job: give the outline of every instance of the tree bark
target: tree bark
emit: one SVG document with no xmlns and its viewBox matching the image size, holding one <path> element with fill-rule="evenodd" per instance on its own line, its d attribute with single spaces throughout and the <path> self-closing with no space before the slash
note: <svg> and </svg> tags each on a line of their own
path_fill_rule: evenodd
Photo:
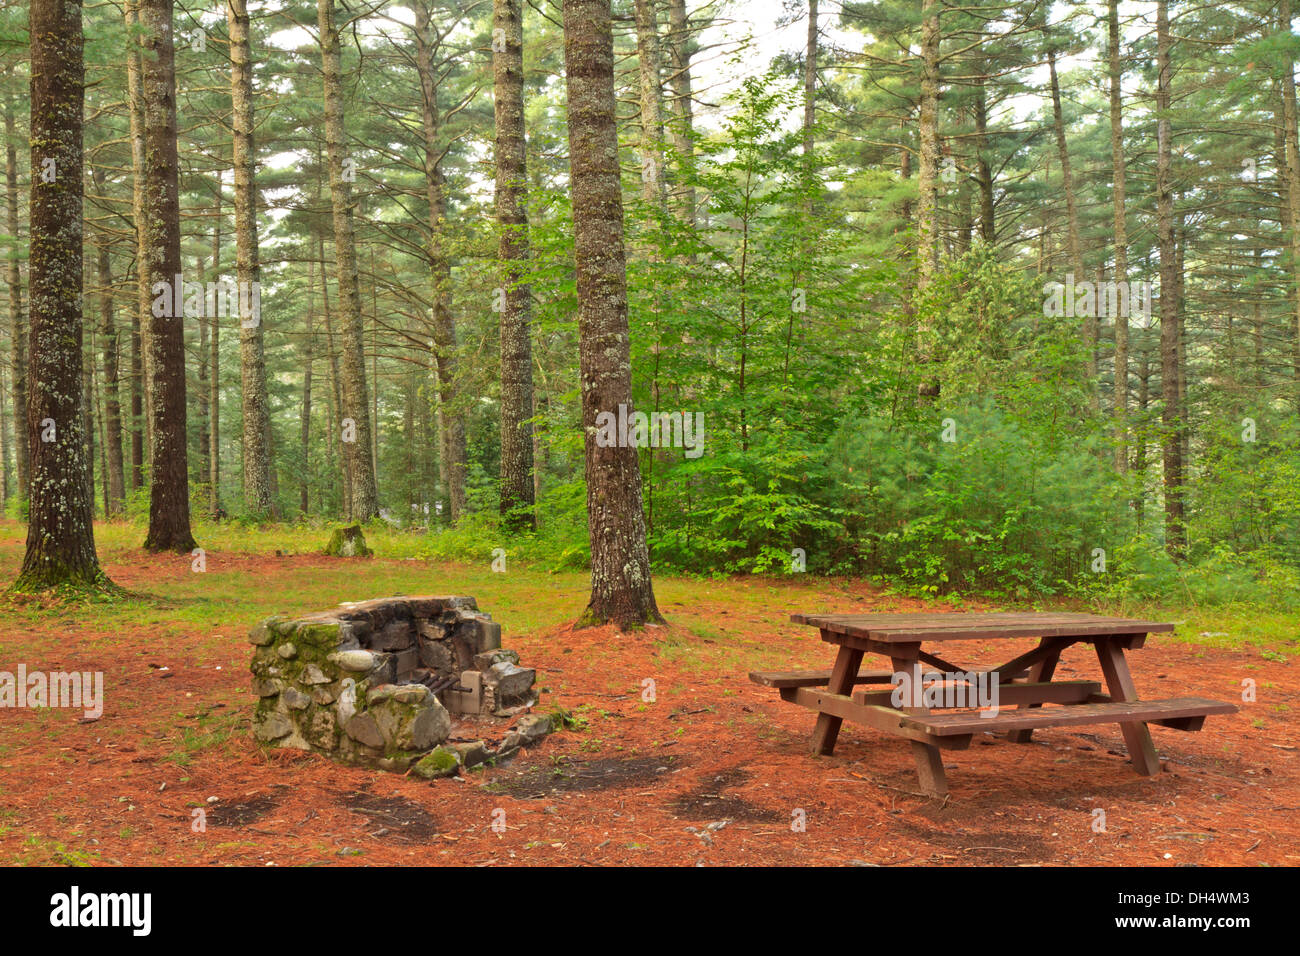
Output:
<svg viewBox="0 0 1300 956">
<path fill-rule="evenodd" d="M 529 255 L 528 224 L 524 201 L 526 182 L 526 153 L 523 92 L 522 0 L 494 0 L 493 10 L 496 159 L 495 207 L 501 232 L 499 248 L 505 297 L 500 322 L 500 381 L 501 403 L 500 510 L 508 528 L 535 528 L 532 474 L 533 466 L 532 427 L 531 288 L 524 279 Z"/>
<path fill-rule="evenodd" d="M 231 68 L 236 274 L 241 301 L 261 284 L 256 213 L 253 84 L 249 17 L 246 0 L 226 0 L 230 46 Z M 260 517 L 269 515 L 272 509 L 269 439 L 269 412 L 261 315 L 240 315 L 240 336 L 244 505 L 247 512 Z"/>
<path fill-rule="evenodd" d="M 996 242 L 996 234 L 993 173 L 987 157 L 988 143 L 987 121 L 988 115 L 986 81 L 981 63 L 980 72 L 975 85 L 976 94 L 974 108 L 976 135 L 976 177 L 979 193 L 979 230 L 982 241 L 990 245 Z"/>
<path fill-rule="evenodd" d="M 693 176 L 694 147 L 692 85 L 690 62 L 693 51 L 690 23 L 686 11 L 685 0 L 667 0 L 671 39 L 667 46 L 671 61 L 669 83 L 673 93 L 672 100 L 673 120 L 671 124 L 671 139 L 678 164 L 678 184 L 674 190 L 680 220 L 692 228 L 696 225 L 696 200 Z"/>
<path fill-rule="evenodd" d="M 141 70 L 142 55 L 139 37 L 133 33 L 140 25 L 139 0 L 125 0 L 125 19 L 128 32 L 127 69 L 131 150 L 133 177 L 132 213 L 136 237 L 136 259 L 137 303 L 132 315 L 131 404 L 131 486 L 134 491 L 143 487 L 149 425 L 146 413 L 148 379 L 148 358 L 145 337 L 152 302 L 148 264 L 146 225 L 146 160 L 144 106 Z"/>
<path fill-rule="evenodd" d="M 151 486 L 149 527 L 144 547 L 151 551 L 189 552 L 196 547 L 189 521 L 186 383 L 183 311 L 177 307 L 181 266 L 180 220 L 173 20 L 173 0 L 140 0 L 139 15 L 144 34 L 141 75 L 144 108 L 147 269 L 153 300 L 146 325 L 146 397 L 151 424 Z"/>
<path fill-rule="evenodd" d="M 579 306 L 580 374 L 582 392 L 589 532 L 591 546 L 592 592 L 583 623 L 596 624 L 612 621 L 622 628 L 660 619 L 651 581 L 637 452 L 633 447 L 602 447 L 597 441 L 597 415 L 605 411 L 618 416 L 620 404 L 632 412 L 630 340 L 627 313 L 625 258 L 613 73 L 610 0 L 564 0 L 563 6 L 570 156 L 575 236 L 575 271 Z"/>
<path fill-rule="evenodd" d="M 220 459 L 220 399 L 221 395 L 220 354 L 220 322 L 213 318 L 210 325 L 209 352 L 210 377 L 209 382 L 208 418 L 209 440 L 208 506 L 211 516 L 215 519 L 223 514 L 220 491 L 221 464 Z M 212 244 L 212 270 L 214 281 L 220 281 L 221 268 L 222 202 L 222 187 L 218 180 L 215 198 L 214 230 Z"/>
<path fill-rule="evenodd" d="M 1128 283 L 1125 181 L 1126 173 L 1123 145 L 1120 39 L 1118 0 L 1108 0 L 1108 58 L 1110 131 L 1113 178 L 1113 225 L 1115 249 L 1114 281 Z M 1115 330 L 1115 351 L 1113 404 L 1116 429 L 1115 468 L 1121 474 L 1128 471 L 1128 377 L 1129 315 L 1112 316 Z M 1134 298 L 1129 297 L 1131 313 Z"/>
<path fill-rule="evenodd" d="M 641 134 L 640 139 L 642 200 L 654 208 L 666 208 L 666 191 L 663 173 L 662 146 L 664 135 L 661 107 L 661 63 L 657 13 L 654 0 L 633 0 L 637 42 Z"/>
<path fill-rule="evenodd" d="M 322 52 L 326 141 L 336 254 L 342 361 L 341 365 L 342 421 L 335 425 L 355 440 L 342 442 L 350 478 L 349 519 L 365 522 L 378 515 L 378 501 L 372 445 L 368 390 L 364 354 L 364 334 L 357 266 L 350 179 L 345 178 L 346 144 L 342 98 L 339 38 L 335 20 L 333 0 L 317 0 L 318 22 Z"/>
<path fill-rule="evenodd" d="M 467 452 L 463 412 L 457 401 L 456 323 L 451 306 L 451 264 L 445 246 L 446 193 L 441 163 L 443 148 L 440 142 L 440 124 L 430 31 L 430 15 L 426 0 L 415 4 L 416 57 L 422 92 L 422 122 L 425 141 L 425 174 L 430 226 L 429 266 L 433 287 L 433 353 L 437 393 L 436 418 L 442 479 L 448 499 L 450 522 L 455 524 L 464 513 L 466 505 Z"/>
<path fill-rule="evenodd" d="M 7 263 L 8 304 L 11 341 L 12 397 L 14 413 L 14 441 L 17 479 L 16 494 L 20 500 L 27 498 L 30 478 L 30 444 L 26 423 L 28 399 L 27 394 L 27 334 L 23 314 L 23 299 L 22 278 L 19 257 L 15 248 Z M 13 111 L 12 103 L 7 101 L 5 115 L 7 204 L 7 230 L 16 243 L 19 236 L 18 180 Z"/>
<path fill-rule="evenodd" d="M 82 10 L 79 0 L 32 0 L 29 11 L 31 69 L 30 320 L 30 387 L 26 426 L 30 450 L 29 520 L 25 556 L 15 590 L 41 591 L 56 587 L 103 589 L 109 584 L 98 564 L 93 535 L 93 504 L 87 491 L 82 380 L 83 105 L 84 81 Z"/>
<path fill-rule="evenodd" d="M 1181 558 L 1185 552 L 1184 489 L 1179 391 L 1179 338 L 1177 295 L 1178 279 L 1173 217 L 1172 173 L 1172 133 L 1170 116 L 1172 69 L 1170 36 L 1167 0 L 1157 0 L 1157 154 L 1156 171 L 1157 231 L 1160 261 L 1160 290 L 1162 410 L 1163 480 L 1165 515 L 1165 546 L 1171 557 Z"/>
<path fill-rule="evenodd" d="M 937 221 L 939 144 L 938 123 L 940 28 L 939 0 L 922 0 L 922 24 L 921 28 L 922 74 L 920 89 L 917 227 L 918 242 L 916 292 L 924 293 L 934 280 L 938 269 Z M 937 377 L 924 367 L 938 360 L 931 340 L 933 332 L 927 319 L 917 330 L 917 359 L 923 370 L 922 380 L 918 386 L 918 398 L 924 402 L 939 396 L 940 386 Z"/>
<path fill-rule="evenodd" d="M 119 393 L 119 346 L 112 286 L 111 256 L 106 238 L 102 237 L 97 245 L 97 275 L 102 336 L 103 340 L 102 358 L 104 373 L 104 434 L 106 473 L 106 513 L 110 516 L 122 515 L 125 507 L 125 484 L 122 439 L 121 407 Z M 105 173 L 97 167 L 92 174 L 93 181 L 102 186 Z"/>
<path fill-rule="evenodd" d="M 1290 223 L 1290 246 L 1292 275 L 1291 290 L 1292 296 L 1291 335 L 1293 372 L 1297 388 L 1295 402 L 1300 409 L 1300 136 L 1298 132 L 1298 109 L 1293 58 L 1284 52 L 1282 77 L 1285 148 L 1288 188 L 1287 193 Z M 1291 29 L 1291 0 L 1280 0 L 1278 17 L 1283 30 L 1289 34 Z"/>
<path fill-rule="evenodd" d="M 1055 136 L 1062 174 L 1062 183 L 1066 201 L 1068 231 L 1067 240 L 1071 269 L 1071 284 L 1077 284 L 1085 281 L 1078 212 L 1071 167 L 1065 131 L 1054 49 L 1049 47 L 1047 54 Z M 1097 335 L 1097 307 L 1083 318 L 1083 339 L 1087 351 L 1086 368 L 1088 387 L 1089 404 L 1093 411 L 1097 410 L 1099 402 L 1096 386 L 1097 370 L 1095 358 Z"/>
</svg>

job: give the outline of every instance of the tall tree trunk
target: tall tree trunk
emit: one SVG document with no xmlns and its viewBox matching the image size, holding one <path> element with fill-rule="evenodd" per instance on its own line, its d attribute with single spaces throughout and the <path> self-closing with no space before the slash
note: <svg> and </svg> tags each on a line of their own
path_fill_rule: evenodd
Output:
<svg viewBox="0 0 1300 956">
<path fill-rule="evenodd" d="M 1123 143 L 1120 37 L 1118 10 L 1118 0 L 1108 0 L 1108 57 L 1110 132 L 1113 179 L 1113 225 L 1115 249 L 1114 281 L 1127 283 L 1128 279 L 1125 179 L 1126 173 Z M 1128 378 L 1129 316 L 1118 314 L 1112 317 L 1115 330 L 1114 391 L 1113 401 L 1116 430 L 1115 467 L 1121 475 L 1128 470 Z M 1133 306 L 1133 297 L 1129 295 L 1130 312 Z"/>
<path fill-rule="evenodd" d="M 310 431 L 312 404 L 312 388 L 314 353 L 314 332 L 313 328 L 314 308 L 314 262 L 308 260 L 308 267 L 306 329 L 304 339 L 302 404 L 300 422 L 300 444 L 301 452 L 299 488 L 299 511 L 305 516 L 309 511 L 310 439 Z"/>
<path fill-rule="evenodd" d="M 62 586 L 99 589 L 109 584 L 99 567 L 93 538 L 92 503 L 87 493 L 82 404 L 82 326 L 83 156 L 82 119 L 84 95 L 82 12 L 80 0 L 31 0 L 29 24 L 31 71 L 30 320 L 30 389 L 26 422 L 30 451 L 29 521 L 25 554 L 16 589 L 34 592 Z"/>
<path fill-rule="evenodd" d="M 528 225 L 524 201 L 526 182 L 526 151 L 524 126 L 522 0 L 493 0 L 494 76 L 496 146 L 495 205 L 501 232 L 499 251 L 505 296 L 500 321 L 500 382 L 501 402 L 500 511 L 510 528 L 534 528 L 532 429 L 529 422 L 532 412 L 531 289 L 524 279 L 529 252 Z"/>
<path fill-rule="evenodd" d="M 230 45 L 231 69 L 236 270 L 241 303 L 248 294 L 250 303 L 257 300 L 252 293 L 261 284 L 256 213 L 253 84 L 250 38 L 250 23 L 246 0 L 226 0 Z M 269 440 L 269 414 L 262 325 L 258 314 L 240 315 L 240 343 L 243 434 L 243 489 L 245 510 L 253 515 L 266 516 L 272 511 Z"/>
<path fill-rule="evenodd" d="M 7 204 L 7 230 L 15 244 L 6 265 L 9 290 L 8 304 L 11 340 L 12 397 L 15 423 L 14 438 L 17 483 L 16 493 L 19 500 L 27 498 L 30 479 L 30 443 L 26 423 L 28 399 L 27 336 L 23 314 L 22 279 L 18 247 L 19 227 L 18 181 L 13 108 L 11 102 L 6 102 L 5 116 Z"/>
<path fill-rule="evenodd" d="M 694 149 L 692 87 L 690 64 L 693 40 L 684 0 L 667 0 L 669 24 L 671 39 L 668 45 L 670 60 L 669 84 L 673 92 L 672 102 L 673 118 L 671 125 L 671 137 L 678 164 L 678 184 L 674 190 L 677 202 L 679 218 L 691 228 L 696 224 L 696 200 L 693 179 L 693 153 Z"/>
<path fill-rule="evenodd" d="M 148 264 L 146 225 L 146 162 L 144 112 L 144 99 L 142 85 L 140 39 L 133 34 L 140 24 L 138 0 L 125 0 L 125 19 L 128 32 L 127 65 L 129 120 L 133 177 L 132 213 L 136 239 L 136 304 L 132 311 L 131 336 L 131 487 L 133 491 L 143 488 L 148 426 L 146 413 L 147 351 L 144 339 L 152 302 Z"/>
<path fill-rule="evenodd" d="M 1077 203 L 1072 176 L 1072 171 L 1065 131 L 1054 49 L 1049 47 L 1047 55 L 1056 144 L 1061 166 L 1063 191 L 1066 199 L 1068 229 L 1067 240 L 1071 271 L 1071 285 L 1086 281 L 1084 270 Z M 1096 386 L 1097 372 L 1095 357 L 1097 338 L 1097 310 L 1095 306 L 1083 320 L 1083 340 L 1087 352 L 1086 367 L 1090 408 L 1095 412 L 1100 404 Z"/>
<path fill-rule="evenodd" d="M 1163 478 L 1166 550 L 1173 558 L 1183 557 L 1186 545 L 1182 449 L 1179 392 L 1179 351 L 1177 252 L 1175 247 L 1172 179 L 1172 133 L 1170 116 L 1172 71 L 1168 8 L 1168 0 L 1157 0 L 1157 150 L 1156 173 L 1157 231 L 1160 261 L 1160 294 L 1163 450 Z"/>
<path fill-rule="evenodd" d="M 1298 109 L 1293 59 L 1284 46 L 1282 60 L 1283 72 L 1282 76 L 1285 148 L 1288 188 L 1287 193 L 1290 224 L 1290 247 L 1292 274 L 1291 291 L 1293 300 L 1291 322 L 1292 365 L 1297 388 L 1295 402 L 1300 409 L 1300 136 L 1298 132 Z M 1291 31 L 1291 0 L 1280 0 L 1278 17 L 1283 31 L 1289 35 Z"/>
<path fill-rule="evenodd" d="M 343 113 L 339 38 L 334 13 L 334 0 L 317 0 L 318 22 L 322 55 L 326 140 L 335 242 L 342 346 L 341 388 L 343 421 L 335 425 L 354 440 L 343 442 L 350 475 L 351 497 L 348 518 L 365 522 L 378 515 L 378 501 L 372 445 L 369 402 L 364 352 L 364 334 L 357 266 L 350 179 L 345 176 L 345 163 L 348 159 Z"/>
<path fill-rule="evenodd" d="M 220 382 L 220 322 L 218 316 L 210 322 L 209 355 L 208 363 L 210 370 L 208 408 L 209 447 L 208 504 L 210 513 L 214 519 L 223 513 L 220 491 L 221 464 L 220 459 Z M 221 281 L 222 188 L 218 179 L 215 200 L 214 230 L 212 244 L 212 272 L 214 281 Z"/>
<path fill-rule="evenodd" d="M 918 243 L 916 293 L 924 293 L 932 283 L 938 270 L 937 220 L 939 143 L 938 124 L 940 30 L 940 0 L 922 0 L 921 48 L 922 52 L 922 75 L 920 88 L 919 131 L 920 151 L 918 177 L 917 227 Z M 933 333 L 927 318 L 917 330 L 917 359 L 923 370 L 923 379 L 918 386 L 918 397 L 924 402 L 939 396 L 940 386 L 937 376 L 924 367 L 937 361 Z"/>
<path fill-rule="evenodd" d="M 177 307 L 180 296 L 181 250 L 173 22 L 173 0 L 139 0 L 139 14 L 144 36 L 141 77 L 143 94 L 146 161 L 146 223 L 149 288 L 154 297 L 146 328 L 146 396 L 151 424 L 151 486 L 149 528 L 144 547 L 151 551 L 188 552 L 196 547 L 190 526 L 186 413 L 186 381 L 183 311 Z"/>
<path fill-rule="evenodd" d="M 662 147 L 664 130 L 661 112 L 661 63 L 656 0 L 634 0 L 634 12 L 637 41 L 641 134 L 640 139 L 642 200 L 654 208 L 666 208 L 666 191 L 663 173 Z"/>
<path fill-rule="evenodd" d="M 110 251 L 106 237 L 101 237 L 97 245 L 97 273 L 101 326 L 103 341 L 102 358 L 104 373 L 104 434 L 106 474 L 106 513 L 110 516 L 120 515 L 124 512 L 125 489 L 118 359 L 119 354 L 118 333 L 116 328 Z M 101 189 L 104 181 L 104 171 L 97 167 L 92 171 L 92 179 Z"/>
<path fill-rule="evenodd" d="M 570 156 L 575 238 L 575 270 L 579 308 L 579 356 L 582 391 L 588 511 L 593 590 L 583 621 L 594 624 L 612 621 L 622 628 L 660 619 L 653 593 L 642 503 L 642 490 L 636 449 L 597 441 L 597 416 L 603 413 L 618 415 L 621 405 L 632 413 L 631 368 L 620 179 L 613 76 L 610 0 L 563 0 Z"/>
<path fill-rule="evenodd" d="M 466 505 L 467 452 L 463 412 L 457 401 L 456 386 L 457 369 L 455 320 L 451 306 L 451 267 L 445 244 L 446 195 L 441 162 L 444 149 L 440 142 L 440 122 L 430 34 L 430 18 L 427 0 L 422 0 L 415 5 L 416 57 L 422 92 L 422 120 L 425 142 L 425 174 L 430 226 L 429 266 L 433 287 L 433 352 L 437 393 L 436 418 L 442 479 L 448 499 L 450 521 L 454 524 L 463 515 Z"/>
<path fill-rule="evenodd" d="M 987 121 L 988 115 L 986 80 L 981 63 L 980 74 L 976 80 L 976 94 L 974 108 L 976 135 L 976 176 L 979 193 L 979 232 L 983 241 L 991 245 L 996 241 L 993 173 L 987 157 L 988 143 Z"/>
</svg>

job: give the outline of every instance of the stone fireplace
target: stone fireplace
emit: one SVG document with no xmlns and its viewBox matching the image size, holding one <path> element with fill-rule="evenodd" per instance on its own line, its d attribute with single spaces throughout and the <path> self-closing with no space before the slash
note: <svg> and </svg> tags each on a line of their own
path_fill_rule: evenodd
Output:
<svg viewBox="0 0 1300 956">
<path fill-rule="evenodd" d="M 468 597 L 397 597 L 354 603 L 292 619 L 271 617 L 253 629 L 252 689 L 258 697 L 253 726 L 255 737 L 265 745 L 314 751 L 339 761 L 435 777 L 453 775 L 458 768 L 509 755 L 541 739 L 550 729 L 549 717 L 527 713 L 537 700 L 534 669 L 520 666 L 517 653 L 501 648 L 501 628 Z"/>
</svg>

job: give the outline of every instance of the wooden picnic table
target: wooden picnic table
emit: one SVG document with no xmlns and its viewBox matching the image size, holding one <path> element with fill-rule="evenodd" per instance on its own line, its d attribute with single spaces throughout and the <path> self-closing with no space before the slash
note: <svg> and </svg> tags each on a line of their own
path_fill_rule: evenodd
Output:
<svg viewBox="0 0 1300 956">
<path fill-rule="evenodd" d="M 1149 701 L 1139 700 L 1124 652 L 1142 647 L 1148 634 L 1173 631 L 1170 623 L 1073 613 L 999 612 L 994 613 L 876 614 L 794 614 L 791 621 L 819 628 L 822 641 L 839 646 L 833 668 L 828 671 L 753 672 L 750 679 L 778 689 L 783 699 L 817 712 L 812 744 L 814 754 L 831 755 L 844 719 L 910 740 L 923 791 L 938 797 L 948 792 L 941 751 L 967 749 L 975 733 L 1005 731 L 1012 742 L 1028 743 L 1035 728 L 1118 722 L 1136 772 L 1153 776 L 1161 770 L 1148 724 L 1186 731 L 1199 731 L 1207 715 L 1236 712 L 1232 704 L 1192 697 Z M 894 685 L 903 682 L 902 674 L 914 688 L 933 681 L 996 683 L 997 715 L 970 709 L 933 710 L 927 707 L 894 706 L 894 690 L 853 690 L 858 685 Z M 1037 636 L 1038 646 L 991 669 L 962 668 L 922 645 L 971 640 L 992 641 Z M 1106 686 L 1087 680 L 1052 681 L 1062 651 L 1079 642 L 1093 645 Z M 888 658 L 892 670 L 861 671 L 861 662 L 867 652 Z"/>
</svg>

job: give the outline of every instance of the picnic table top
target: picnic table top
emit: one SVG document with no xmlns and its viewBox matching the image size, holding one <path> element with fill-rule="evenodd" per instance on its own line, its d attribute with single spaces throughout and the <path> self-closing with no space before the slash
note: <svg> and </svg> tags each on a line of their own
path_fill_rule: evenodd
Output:
<svg viewBox="0 0 1300 956">
<path fill-rule="evenodd" d="M 829 633 L 861 638 L 883 643 L 911 643 L 931 641 L 1033 637 L 1091 637 L 1169 632 L 1176 626 L 1172 623 L 1075 613 L 1039 612 L 956 612 L 958 613 L 791 614 L 793 623 L 810 625 Z"/>
</svg>

